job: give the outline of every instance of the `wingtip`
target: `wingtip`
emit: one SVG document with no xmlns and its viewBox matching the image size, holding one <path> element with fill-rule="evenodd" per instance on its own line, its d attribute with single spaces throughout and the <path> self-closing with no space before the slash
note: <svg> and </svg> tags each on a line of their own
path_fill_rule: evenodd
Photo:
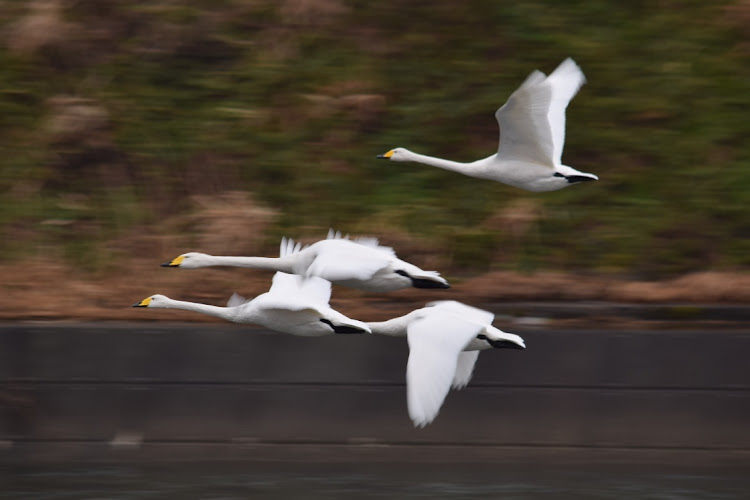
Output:
<svg viewBox="0 0 750 500">
<path fill-rule="evenodd" d="M 433 420 L 429 420 L 424 418 L 412 418 L 413 424 L 415 428 L 420 429 L 421 429 L 427 426 Z"/>
<path fill-rule="evenodd" d="M 348 239 L 348 234 L 345 238 L 342 234 L 340 230 L 335 230 L 332 228 L 330 228 L 326 239 Z"/>
<path fill-rule="evenodd" d="M 247 300 L 246 298 L 236 293 L 231 294 L 233 295 L 228 299 L 227 303 L 227 307 L 235 307 L 243 304 L 248 301 Z"/>
</svg>

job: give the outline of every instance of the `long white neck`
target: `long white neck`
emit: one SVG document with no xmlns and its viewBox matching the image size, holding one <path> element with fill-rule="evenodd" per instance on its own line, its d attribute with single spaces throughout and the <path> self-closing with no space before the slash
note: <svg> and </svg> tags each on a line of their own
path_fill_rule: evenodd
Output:
<svg viewBox="0 0 750 500">
<path fill-rule="evenodd" d="M 420 154 L 408 151 L 407 161 L 411 161 L 425 164 L 437 167 L 443 169 L 453 171 L 472 176 L 475 172 L 474 163 L 463 163 Z"/>
<path fill-rule="evenodd" d="M 404 316 L 399 317 L 380 322 L 368 322 L 367 324 L 370 328 L 373 334 L 393 336 L 407 336 L 407 329 L 409 322 L 411 313 Z"/>
<path fill-rule="evenodd" d="M 166 305 L 162 308 L 187 310 L 221 318 L 227 320 L 227 321 L 238 322 L 237 311 L 237 307 L 224 307 L 178 300 L 170 299 L 165 299 Z"/>
<path fill-rule="evenodd" d="M 281 258 L 257 257 L 227 256 L 217 256 L 207 255 L 201 258 L 199 267 L 216 266 L 221 266 L 242 267 L 284 272 L 289 273 L 293 273 L 292 263 L 289 259 Z"/>
</svg>

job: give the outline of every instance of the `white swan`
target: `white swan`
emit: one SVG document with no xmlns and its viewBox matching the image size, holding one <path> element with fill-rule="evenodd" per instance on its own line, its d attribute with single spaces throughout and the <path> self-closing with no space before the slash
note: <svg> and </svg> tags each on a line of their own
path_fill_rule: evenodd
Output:
<svg viewBox="0 0 750 500">
<path fill-rule="evenodd" d="M 230 299 L 226 307 L 175 300 L 163 295 L 153 295 L 132 306 L 189 310 L 218 317 L 232 322 L 257 324 L 276 331 L 302 336 L 319 336 L 336 333 L 371 333 L 370 329 L 365 323 L 349 318 L 330 307 L 331 283 L 321 278 L 313 277 L 306 279 L 294 275 L 278 272 L 274 276 L 269 291 L 248 301 L 235 294 Z M 292 255 L 300 250 L 300 246 L 286 239 L 281 246 L 281 256 Z"/>
<path fill-rule="evenodd" d="M 486 158 L 469 163 L 456 162 L 415 153 L 403 148 L 396 148 L 376 157 L 393 161 L 408 161 L 422 163 L 457 172 L 474 177 L 492 180 L 531 191 L 548 191 L 557 190 L 578 182 L 598 180 L 596 175 L 579 171 L 560 163 L 565 137 L 565 111 L 568 104 L 585 82 L 585 77 L 578 65 L 568 57 L 547 77 L 540 71 L 534 71 L 495 114 L 500 130 L 500 139 L 498 152 Z"/>
<path fill-rule="evenodd" d="M 525 343 L 520 336 L 502 331 L 492 326 L 494 314 L 454 301 L 438 301 L 399 317 L 381 322 L 367 322 L 373 334 L 396 336 L 407 336 L 410 351 L 406 374 L 408 412 L 415 426 L 423 427 L 435 419 L 450 388 L 462 389 L 470 380 L 480 350 L 495 348 L 510 348 L 525 349 Z"/>
<path fill-rule="evenodd" d="M 448 282 L 435 271 L 425 271 L 414 265 L 399 259 L 392 248 L 380 246 L 376 238 L 360 238 L 351 240 L 330 229 L 327 239 L 316 242 L 295 253 L 276 258 L 260 257 L 215 256 L 197 252 L 185 253 L 161 265 L 165 267 L 196 268 L 211 266 L 229 266 L 254 268 L 279 271 L 308 277 L 317 276 L 333 283 L 371 292 L 387 292 L 410 287 L 423 288 L 450 288 Z M 284 237 L 282 245 L 292 241 Z"/>
</svg>

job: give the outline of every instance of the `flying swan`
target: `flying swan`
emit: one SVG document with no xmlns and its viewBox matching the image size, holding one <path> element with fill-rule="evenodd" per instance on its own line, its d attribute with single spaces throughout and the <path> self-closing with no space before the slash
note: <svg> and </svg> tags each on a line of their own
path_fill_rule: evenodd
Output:
<svg viewBox="0 0 750 500">
<path fill-rule="evenodd" d="M 498 152 L 486 158 L 469 163 L 462 163 L 414 153 L 404 148 L 396 148 L 376 157 L 393 161 L 417 162 L 461 173 L 473 177 L 492 180 L 531 191 L 541 192 L 561 189 L 574 183 L 597 180 L 597 175 L 581 172 L 560 162 L 565 138 L 565 111 L 570 101 L 585 82 L 585 77 L 580 68 L 571 58 L 567 58 L 548 76 L 537 70 L 531 73 L 523 83 L 497 111 L 495 116 L 500 128 L 500 138 Z"/>
<path fill-rule="evenodd" d="M 153 295 L 132 306 L 137 307 L 180 309 L 193 311 L 218 317 L 232 322 L 257 324 L 279 332 L 302 336 L 319 336 L 331 334 L 371 333 L 370 329 L 365 323 L 349 318 L 330 307 L 331 283 L 321 278 L 314 277 L 304 280 L 298 276 L 277 272 L 274 276 L 269 291 L 250 300 L 246 300 L 235 293 L 225 307 L 175 300 L 163 295 Z M 281 242 L 281 257 L 291 255 L 300 250 L 300 245 L 286 239 Z"/>
<path fill-rule="evenodd" d="M 424 427 L 436 418 L 450 388 L 460 389 L 466 386 L 470 380 L 480 350 L 495 348 L 510 348 L 525 349 L 525 342 L 520 336 L 502 331 L 492 326 L 495 314 L 454 301 L 438 301 L 399 317 L 381 322 L 367 322 L 373 334 L 396 336 L 406 336 L 410 351 L 406 370 L 407 404 L 409 415 L 416 427 Z"/>
<path fill-rule="evenodd" d="M 161 265 L 165 267 L 196 268 L 211 266 L 230 266 L 263 269 L 301 275 L 305 277 L 317 276 L 333 283 L 371 292 L 388 292 L 411 287 L 420 288 L 450 288 L 448 282 L 436 271 L 425 271 L 414 265 L 399 259 L 392 248 L 381 246 L 376 238 L 359 238 L 351 240 L 347 236 L 342 238 L 341 233 L 330 230 L 326 239 L 309 245 L 292 254 L 283 255 L 279 258 L 228 256 L 215 256 L 197 252 L 185 253 Z M 284 238 L 281 243 L 290 241 Z"/>
</svg>

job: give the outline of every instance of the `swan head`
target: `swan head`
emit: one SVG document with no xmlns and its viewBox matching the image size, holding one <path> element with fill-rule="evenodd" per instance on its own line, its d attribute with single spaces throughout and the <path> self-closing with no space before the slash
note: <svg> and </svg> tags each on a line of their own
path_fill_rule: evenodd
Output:
<svg viewBox="0 0 750 500">
<path fill-rule="evenodd" d="M 156 294 L 146 298 L 139 302 L 132 305 L 132 307 L 139 307 L 162 308 L 167 308 L 169 299 L 163 295 Z"/>
<path fill-rule="evenodd" d="M 594 174 L 579 171 L 566 165 L 558 165 L 555 169 L 554 177 L 561 177 L 566 180 L 568 184 L 598 180 L 598 176 Z"/>
<path fill-rule="evenodd" d="M 526 347 L 523 338 L 515 334 L 514 334 L 500 330 L 491 325 L 485 327 L 484 333 L 477 336 L 478 339 L 486 341 L 492 348 L 502 348 L 525 349 Z"/>
<path fill-rule="evenodd" d="M 377 156 L 378 159 L 384 159 L 394 161 L 411 161 L 410 155 L 411 153 L 410 151 L 404 148 L 399 147 L 386 152 L 388 153 L 382 154 Z"/>
<path fill-rule="evenodd" d="M 197 252 L 188 252 L 177 257 L 167 262 L 161 264 L 162 267 L 169 267 L 192 268 L 202 267 L 203 262 L 209 255 Z"/>
</svg>

